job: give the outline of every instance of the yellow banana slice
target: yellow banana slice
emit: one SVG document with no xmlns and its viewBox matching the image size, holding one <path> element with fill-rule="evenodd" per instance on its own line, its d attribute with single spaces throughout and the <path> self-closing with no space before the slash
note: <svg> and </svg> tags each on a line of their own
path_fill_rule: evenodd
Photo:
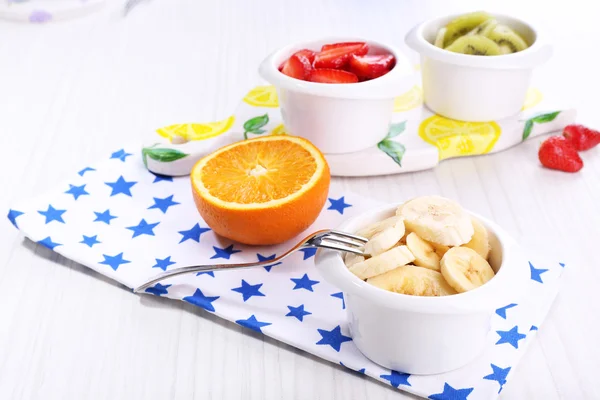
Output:
<svg viewBox="0 0 600 400">
<path fill-rule="evenodd" d="M 419 296 L 443 296 L 456 294 L 456 291 L 445 281 L 440 273 L 436 271 L 411 265 L 405 265 L 387 272 L 381 275 L 367 279 L 367 282 L 382 289 L 403 294 Z"/>
<path fill-rule="evenodd" d="M 415 257 L 414 265 L 437 271 L 440 271 L 440 258 L 433 247 L 427 242 L 422 239 L 416 234 L 413 232 L 406 236 L 406 244 L 408 248 Z"/>
<path fill-rule="evenodd" d="M 363 256 L 352 253 L 346 253 L 345 258 L 344 256 L 344 261 L 347 267 L 350 267 L 355 264 L 359 262 L 365 261 L 365 257 Z"/>
<path fill-rule="evenodd" d="M 404 222 L 406 229 L 415 233 L 424 240 L 438 244 L 448 246 L 458 246 L 470 241 L 473 234 L 474 230 L 470 217 L 462 207 L 452 200 L 438 196 L 426 196 L 413 199 L 402 205 L 397 212 L 404 218 Z"/>
<path fill-rule="evenodd" d="M 436 253 L 440 258 L 440 260 L 451 247 L 443 245 L 440 245 L 432 242 L 428 242 L 434 249 Z"/>
<path fill-rule="evenodd" d="M 478 253 L 481 257 L 487 260 L 489 255 L 490 250 L 489 235 L 487 230 L 480 221 L 472 217 L 472 222 L 474 230 L 474 233 L 471 240 L 463 246 L 472 249 Z"/>
<path fill-rule="evenodd" d="M 357 263 L 348 268 L 353 273 L 362 280 L 382 274 L 388 271 L 407 264 L 414 261 L 414 256 L 410 251 L 407 246 L 399 246 L 378 255 Z"/>
<path fill-rule="evenodd" d="M 476 288 L 484 284 L 494 277 L 495 273 L 488 262 L 472 249 L 467 247 L 454 247 L 447 251 L 441 261 L 441 272 L 445 280 L 459 293 L 465 292 Z"/>
<path fill-rule="evenodd" d="M 394 216 L 372 225 L 361 231 L 358 235 L 369 239 L 365 246 L 365 253 L 374 256 L 382 253 L 394 247 L 404 235 L 405 231 L 404 223 L 402 217 Z"/>
</svg>

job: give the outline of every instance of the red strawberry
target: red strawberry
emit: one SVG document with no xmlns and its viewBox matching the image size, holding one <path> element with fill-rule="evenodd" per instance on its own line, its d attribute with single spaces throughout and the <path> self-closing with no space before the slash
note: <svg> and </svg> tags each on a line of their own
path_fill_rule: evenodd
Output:
<svg viewBox="0 0 600 400">
<path fill-rule="evenodd" d="M 362 55 L 366 54 L 368 50 L 368 47 L 366 43 L 339 43 L 331 46 L 338 46 L 336 47 L 330 47 L 326 50 L 322 50 L 320 53 L 316 54 L 315 59 L 313 64 L 314 68 L 328 68 L 339 69 L 345 66 L 353 54 Z"/>
<path fill-rule="evenodd" d="M 577 125 L 569 125 L 565 127 L 563 131 L 563 135 L 573 146 L 576 150 L 581 151 L 587 150 L 592 148 L 599 144 L 600 144 L 600 132 L 590 129 L 582 125 L 575 124 Z"/>
<path fill-rule="evenodd" d="M 393 66 L 395 62 L 395 59 L 393 55 L 387 54 L 389 55 L 366 55 L 362 56 L 352 55 L 349 62 L 349 71 L 357 75 L 360 80 L 367 80 L 379 77 L 387 73 Z"/>
<path fill-rule="evenodd" d="M 561 136 L 554 136 L 547 139 L 542 143 L 538 153 L 539 160 L 543 166 L 551 169 L 555 169 L 567 172 L 576 172 L 582 169 L 583 165 L 583 162 L 576 150 L 566 138 Z"/>
<path fill-rule="evenodd" d="M 339 42 L 341 43 L 327 44 L 323 45 L 321 49 L 321 51 L 325 51 L 333 49 L 342 47 L 357 46 L 361 46 L 361 48 L 358 53 L 354 54 L 362 55 L 366 54 L 368 51 L 368 45 L 364 42 Z"/>
<path fill-rule="evenodd" d="M 310 77 L 310 81 L 314 82 L 325 83 L 332 83 L 336 84 L 341 83 L 354 83 L 358 82 L 358 78 L 355 74 L 341 70 L 331 69 L 319 69 L 317 68 L 312 71 L 312 73 Z"/>
<path fill-rule="evenodd" d="M 308 80 L 310 76 L 312 69 L 312 62 L 311 57 L 315 58 L 314 57 L 314 52 L 307 50 L 301 50 L 290 57 L 280 68 L 281 72 L 293 78 L 304 80 Z"/>
</svg>

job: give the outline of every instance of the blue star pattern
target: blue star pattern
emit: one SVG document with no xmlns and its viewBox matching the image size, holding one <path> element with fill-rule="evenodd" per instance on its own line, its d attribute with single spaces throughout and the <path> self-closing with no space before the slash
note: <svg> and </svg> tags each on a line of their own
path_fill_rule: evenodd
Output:
<svg viewBox="0 0 600 400">
<path fill-rule="evenodd" d="M 85 195 L 89 195 L 89 194 L 85 189 L 86 184 L 80 185 L 82 186 L 77 186 L 69 184 L 70 188 L 65 193 L 73 195 L 74 199 L 77 200 L 80 196 Z"/>
<path fill-rule="evenodd" d="M 151 172 L 151 174 L 155 177 L 153 183 L 161 182 L 162 181 L 173 182 L 173 177 L 164 175 L 156 174 Z"/>
<path fill-rule="evenodd" d="M 195 293 L 191 296 L 184 297 L 182 300 L 195 305 L 204 309 L 210 312 L 214 312 L 215 309 L 212 303 L 221 297 L 217 296 L 212 297 L 206 296 L 203 293 L 200 289 L 196 289 Z"/>
<path fill-rule="evenodd" d="M 559 262 L 559 264 L 563 269 L 565 266 L 565 264 L 561 262 Z"/>
<path fill-rule="evenodd" d="M 304 304 L 301 305 L 297 307 L 289 306 L 287 306 L 289 310 L 289 312 L 285 315 L 287 316 L 294 317 L 298 319 L 299 321 L 303 322 L 303 320 L 304 316 L 313 314 L 311 312 L 305 311 L 304 306 Z"/>
<path fill-rule="evenodd" d="M 272 260 L 276 258 L 276 254 L 273 254 L 269 256 L 264 256 L 258 253 L 257 252 L 257 257 L 259 262 L 267 261 Z M 277 262 L 277 263 L 267 266 L 264 267 L 267 272 L 270 272 L 271 268 L 273 267 L 281 264 L 281 262 Z"/>
<path fill-rule="evenodd" d="M 106 211 L 102 212 L 94 212 L 95 216 L 96 214 L 96 220 L 95 218 L 94 222 L 103 222 L 107 224 L 108 225 L 110 225 L 111 220 L 117 218 L 117 217 L 110 214 L 110 210 L 108 208 Z"/>
<path fill-rule="evenodd" d="M 496 311 L 496 314 L 500 316 L 501 318 L 506 319 L 506 310 L 507 310 L 516 306 L 518 305 L 516 303 L 512 303 L 500 308 L 499 307 Z"/>
<path fill-rule="evenodd" d="M 340 365 L 353 371 L 361 374 L 365 374 L 366 368 L 363 368 L 355 371 L 351 368 L 347 366 L 342 362 L 340 361 L 339 363 Z"/>
<path fill-rule="evenodd" d="M 197 242 L 199 243 L 200 242 L 200 238 L 203 233 L 210 231 L 210 229 L 208 228 L 203 228 L 197 223 L 189 230 L 179 231 L 178 233 L 182 235 L 182 237 L 179 243 L 182 243 L 188 240 L 192 240 Z"/>
<path fill-rule="evenodd" d="M 530 329 L 530 331 L 537 331 L 538 329 L 538 327 L 534 325 L 532 325 Z"/>
<path fill-rule="evenodd" d="M 306 273 L 301 277 L 303 278 L 291 278 L 291 279 L 295 284 L 293 290 L 304 289 L 309 290 L 307 291 L 313 292 L 313 286 L 319 283 L 319 281 L 311 280 Z"/>
<path fill-rule="evenodd" d="M 110 195 L 111 197 L 119 194 L 123 194 L 127 196 L 132 197 L 131 191 L 130 190 L 133 186 L 137 184 L 137 182 L 131 181 L 127 181 L 121 176 L 114 182 L 104 182 L 107 186 L 111 187 L 112 191 Z"/>
<path fill-rule="evenodd" d="M 531 279 L 538 282 L 543 284 L 542 278 L 541 275 L 542 274 L 548 271 L 548 269 L 536 269 L 530 261 L 529 263 L 531 274 Z"/>
<path fill-rule="evenodd" d="M 225 248 L 221 248 L 214 246 L 213 247 L 215 254 L 211 257 L 209 258 L 213 259 L 216 259 L 221 258 L 229 260 L 231 256 L 233 254 L 241 252 L 241 250 L 236 250 L 234 249 L 234 245 L 233 244 Z"/>
<path fill-rule="evenodd" d="M 122 161 L 125 162 L 127 157 L 132 155 L 132 154 L 125 152 L 124 149 L 123 149 L 113 152 L 110 158 L 113 159 L 117 159 Z"/>
<path fill-rule="evenodd" d="M 57 243 L 52 241 L 52 240 L 49 235 L 48 237 L 45 238 L 39 241 L 38 242 L 38 243 L 51 250 L 54 250 L 55 247 L 60 246 L 63 244 Z"/>
<path fill-rule="evenodd" d="M 155 258 L 156 264 L 151 268 L 159 268 L 163 271 L 166 271 L 169 266 L 176 264 L 176 262 L 172 261 L 171 260 L 171 256 L 169 256 L 163 259 L 161 259 Z"/>
<path fill-rule="evenodd" d="M 264 284 L 249 285 L 246 281 L 242 279 L 240 287 L 234 288 L 231 290 L 240 293 L 243 297 L 243 301 L 245 302 L 249 299 L 254 296 L 266 296 L 259 290 Z"/>
<path fill-rule="evenodd" d="M 131 230 L 133 231 L 133 235 L 132 238 L 134 238 L 138 236 L 143 235 L 155 236 L 153 230 L 159 223 L 160 222 L 152 223 L 148 224 L 145 220 L 146 219 L 142 219 L 138 225 L 136 226 L 127 227 L 126 229 Z"/>
<path fill-rule="evenodd" d="M 104 260 L 98 263 L 100 264 L 104 264 L 110 266 L 116 272 L 120 265 L 129 263 L 132 262 L 123 258 L 123 252 L 120 253 L 114 256 L 110 256 L 105 254 L 103 254 Z"/>
<path fill-rule="evenodd" d="M 334 330 L 329 331 L 322 329 L 316 329 L 322 338 L 315 344 L 320 345 L 328 345 L 338 352 L 340 352 L 341 346 L 344 342 L 352 341 L 352 338 L 349 337 L 342 334 L 340 324 L 333 329 Z"/>
<path fill-rule="evenodd" d="M 236 320 L 235 322 L 240 325 L 249 329 L 253 330 L 257 332 L 262 333 L 262 328 L 271 325 L 271 323 L 258 321 L 255 315 L 251 315 L 248 319 L 244 320 Z"/>
<path fill-rule="evenodd" d="M 67 210 L 62 210 L 56 209 L 51 205 L 49 205 L 47 210 L 45 211 L 38 211 L 38 213 L 45 217 L 45 224 L 47 224 L 53 221 L 56 221 L 61 223 L 65 223 L 65 222 L 62 217 L 62 216 L 66 211 Z"/>
<path fill-rule="evenodd" d="M 336 293 L 330 295 L 333 297 L 340 298 L 342 301 L 342 309 L 345 309 L 345 300 L 343 294 L 343 292 L 340 292 Z"/>
<path fill-rule="evenodd" d="M 468 395 L 473 391 L 473 388 L 456 389 L 451 386 L 447 383 L 444 383 L 443 393 L 434 394 L 430 395 L 427 399 L 436 400 L 467 400 Z"/>
<path fill-rule="evenodd" d="M 500 338 L 496 343 L 496 345 L 507 343 L 511 344 L 515 349 L 518 349 L 518 342 L 527 336 L 518 332 L 518 326 L 514 326 L 511 330 L 507 331 L 496 331 Z"/>
<path fill-rule="evenodd" d="M 84 244 L 91 248 L 96 244 L 101 243 L 101 242 L 97 240 L 97 235 L 91 236 L 81 235 L 83 236 L 83 240 L 78 243 L 80 243 Z"/>
<path fill-rule="evenodd" d="M 351 204 L 345 203 L 345 197 L 343 196 L 336 200 L 336 199 L 329 198 L 330 205 L 327 210 L 334 210 L 338 212 L 343 215 L 345 209 L 352 206 Z"/>
<path fill-rule="evenodd" d="M 507 381 L 506 379 L 512 367 L 501 368 L 491 363 L 492 373 L 488 375 L 483 377 L 483 379 L 497 381 L 500 387 L 498 393 L 502 390 L 503 386 Z"/>
<path fill-rule="evenodd" d="M 12 224 L 18 229 L 18 226 L 16 221 L 17 217 L 18 217 L 24 214 L 23 212 L 11 209 L 10 209 L 8 213 L 7 217 Z"/>
<path fill-rule="evenodd" d="M 303 254 L 303 260 L 306 260 L 316 255 L 317 249 L 315 248 L 305 248 L 300 250 Z"/>
<path fill-rule="evenodd" d="M 154 197 L 153 200 L 154 200 L 154 204 L 147 208 L 150 209 L 159 209 L 163 214 L 167 212 L 168 208 L 177 205 L 181 204 L 178 202 L 173 201 L 174 194 L 162 199 Z"/>
<path fill-rule="evenodd" d="M 384 375 L 380 375 L 380 378 L 384 379 L 389 381 L 390 385 L 391 385 L 396 388 L 397 388 L 401 385 L 411 386 L 410 382 L 408 380 L 410 376 L 410 374 L 403 373 L 393 370 L 391 370 L 390 374 Z"/>
<path fill-rule="evenodd" d="M 83 175 L 87 172 L 96 171 L 95 169 L 90 167 L 87 167 L 83 169 L 78 172 L 78 174 L 81 176 L 85 176 Z"/>
<path fill-rule="evenodd" d="M 165 285 L 158 283 L 152 287 L 147 288 L 145 291 L 147 293 L 153 294 L 157 296 L 162 296 L 160 295 L 168 294 L 168 290 L 167 289 L 171 286 L 173 286 L 171 284 Z"/>
<path fill-rule="evenodd" d="M 215 275 L 213 271 L 210 271 L 206 272 L 199 272 L 195 275 L 198 276 L 205 274 L 210 276 L 214 278 L 215 276 Z"/>
</svg>

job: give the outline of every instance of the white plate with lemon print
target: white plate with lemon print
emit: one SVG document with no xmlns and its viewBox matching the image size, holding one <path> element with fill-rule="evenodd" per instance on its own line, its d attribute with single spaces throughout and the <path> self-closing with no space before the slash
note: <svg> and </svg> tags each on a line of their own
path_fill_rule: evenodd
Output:
<svg viewBox="0 0 600 400">
<path fill-rule="evenodd" d="M 325 155 L 333 176 L 374 176 L 416 171 L 435 167 L 442 160 L 459 157 L 479 155 L 501 151 L 538 135 L 560 130 L 575 120 L 575 110 L 558 106 L 560 99 L 553 99 L 551 93 L 543 93 L 534 87 L 530 89 L 522 111 L 519 115 L 499 121 L 479 123 L 456 121 L 434 114 L 423 104 L 421 87 L 416 83 L 411 90 L 396 98 L 394 106 L 394 116 L 388 134 L 373 148 L 354 153 Z M 289 134 L 283 125 L 276 92 L 273 86 L 257 86 L 247 93 L 233 115 L 217 122 L 176 124 L 158 129 L 152 133 L 142 150 L 144 161 L 149 170 L 157 174 L 176 176 L 189 174 L 195 162 L 205 155 L 227 144 L 264 135 Z"/>
</svg>

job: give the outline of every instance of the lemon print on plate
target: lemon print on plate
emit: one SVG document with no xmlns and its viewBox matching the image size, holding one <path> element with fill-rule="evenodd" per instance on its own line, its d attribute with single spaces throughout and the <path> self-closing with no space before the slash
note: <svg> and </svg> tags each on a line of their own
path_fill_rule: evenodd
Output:
<svg viewBox="0 0 600 400">
<path fill-rule="evenodd" d="M 274 128 L 270 133 L 272 135 L 286 135 L 288 134 L 283 124 L 280 124 Z"/>
<path fill-rule="evenodd" d="M 276 91 L 274 86 L 271 85 L 267 86 L 258 86 L 253 89 L 244 97 L 243 101 L 248 104 L 252 106 L 261 107 L 265 107 L 274 108 L 279 106 L 277 95 Z"/>
<path fill-rule="evenodd" d="M 441 116 L 435 115 L 423 121 L 419 128 L 419 135 L 424 141 L 437 147 L 439 151 L 439 160 L 455 157 L 484 154 L 490 152 L 501 135 L 501 127 L 495 122 L 466 122 L 449 119 Z"/>
<path fill-rule="evenodd" d="M 190 141 L 196 141 L 209 139 L 220 135 L 230 129 L 234 122 L 235 118 L 233 116 L 217 122 L 207 123 L 197 123 L 177 124 L 157 129 L 157 133 L 161 136 L 167 139 L 174 144 L 181 144 Z"/>
<path fill-rule="evenodd" d="M 415 85 L 411 90 L 399 96 L 394 99 L 394 105 L 393 112 L 402 112 L 410 110 L 418 107 L 422 105 L 423 101 L 422 96 L 422 91 L 419 86 Z"/>
<path fill-rule="evenodd" d="M 530 88 L 527 92 L 525 102 L 521 110 L 525 110 L 534 107 L 542 101 L 543 97 L 542 93 L 539 90 L 535 88 Z"/>
</svg>

